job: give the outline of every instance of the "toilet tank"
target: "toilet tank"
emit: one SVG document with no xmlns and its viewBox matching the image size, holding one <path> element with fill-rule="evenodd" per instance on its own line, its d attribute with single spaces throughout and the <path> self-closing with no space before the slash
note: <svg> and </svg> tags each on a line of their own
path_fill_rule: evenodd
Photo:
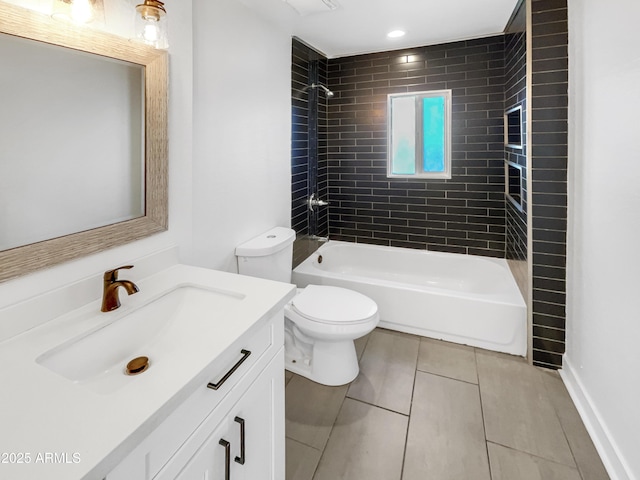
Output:
<svg viewBox="0 0 640 480">
<path fill-rule="evenodd" d="M 236 247 L 235 254 L 237 258 L 238 270 L 240 274 L 290 283 L 292 266 L 293 244 L 296 234 L 293 229 L 282 227 L 276 227 Z"/>
</svg>

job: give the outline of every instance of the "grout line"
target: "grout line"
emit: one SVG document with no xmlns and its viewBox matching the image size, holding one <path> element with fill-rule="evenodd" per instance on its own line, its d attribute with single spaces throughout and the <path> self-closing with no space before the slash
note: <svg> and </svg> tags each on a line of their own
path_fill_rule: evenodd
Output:
<svg viewBox="0 0 640 480">
<path fill-rule="evenodd" d="M 458 378 L 452 377 L 446 375 L 433 372 L 432 372 L 425 370 L 416 369 L 416 372 L 424 373 L 427 374 L 460 382 L 471 385 L 478 386 L 478 383 L 471 382 L 466 380 L 463 380 Z M 474 354 L 474 359 L 475 357 L 475 352 Z"/>
<path fill-rule="evenodd" d="M 584 480 L 585 478 L 577 462 L 563 423 L 560 417 L 559 408 L 551 401 L 553 410 L 561 427 L 566 441 L 570 450 L 574 464 L 570 465 L 543 457 L 494 441 L 487 440 L 487 426 L 481 388 L 482 382 L 478 365 L 478 356 L 483 353 L 484 349 L 473 348 L 476 373 L 478 380 L 477 384 L 417 369 L 419 353 L 415 363 L 414 376 L 410 400 L 409 414 L 406 414 L 356 398 L 349 396 L 348 389 L 345 393 L 326 441 L 322 450 L 290 437 L 287 438 L 306 446 L 321 454 L 314 470 L 311 478 L 315 478 L 326 451 L 327 446 L 332 437 L 336 423 L 341 413 L 347 398 L 366 405 L 407 417 L 407 427 L 405 435 L 400 474 L 400 480 L 404 477 L 404 470 L 406 459 L 409 429 L 411 424 L 411 416 L 413 409 L 417 375 L 418 372 L 428 375 L 432 375 L 476 386 L 478 390 L 482 420 L 489 474 L 491 479 L 497 472 L 492 471 L 489 453 L 489 443 L 497 445 L 510 450 L 528 455 L 533 458 L 561 466 L 567 467 L 577 471 L 580 479 Z M 550 400 L 553 392 L 543 377 L 542 385 L 547 396 Z M 362 357 L 368 345 L 370 338 L 368 338 L 362 352 Z"/>
<path fill-rule="evenodd" d="M 526 451 L 520 450 L 508 445 L 493 441 L 487 441 L 487 442 L 510 450 L 516 452 L 527 455 L 534 458 L 550 463 L 561 466 L 574 469 L 578 472 L 581 480 L 583 477 L 578 467 L 569 465 L 546 458 Z"/>
<path fill-rule="evenodd" d="M 416 381 L 418 369 L 417 368 L 417 363 L 419 356 L 419 349 L 418 352 L 418 356 L 416 359 L 416 368 L 414 372 L 414 377 L 411 395 L 410 410 L 407 423 L 407 428 L 405 436 L 401 468 L 400 473 L 400 480 L 402 480 L 404 476 L 404 469 L 406 458 L 406 454 L 408 439 L 409 430 L 411 422 L 411 413 L 413 409 L 413 405 Z"/>
<path fill-rule="evenodd" d="M 322 451 L 315 447 L 299 440 L 295 438 L 285 435 L 285 438 L 305 446 L 314 450 L 320 453 L 322 453 Z"/>
<path fill-rule="evenodd" d="M 323 458 L 328 444 L 331 439 L 336 422 L 342 411 L 346 399 L 352 397 L 348 397 L 349 386 L 346 391 L 339 409 L 337 414 L 332 425 L 328 436 L 323 448 L 320 452 L 320 457 L 312 475 L 310 480 L 313 480 L 316 475 Z M 363 356 L 367 346 L 369 342 L 370 337 L 368 336 L 367 340 L 363 349 L 361 356 Z"/>
<path fill-rule="evenodd" d="M 487 460 L 490 478 L 493 479 L 493 474 L 488 447 L 489 440 L 487 438 L 487 433 L 483 402 L 482 399 L 482 392 L 480 386 L 480 376 L 478 367 L 477 356 L 477 351 L 474 347 L 474 357 L 476 370 L 476 374 L 478 381 L 477 385 L 480 404 L 480 410 L 481 412 L 483 429 L 485 441 L 485 449 Z"/>
<path fill-rule="evenodd" d="M 553 392 L 551 392 L 547 381 L 543 375 L 542 380 L 542 384 L 547 397 L 555 414 L 564 436 L 568 447 L 570 452 L 576 469 L 581 479 L 583 479 L 583 476 L 574 452 L 568 437 L 564 424 L 556 406 L 556 403 L 552 399 Z"/>
<path fill-rule="evenodd" d="M 332 425 L 328 436 L 323 448 L 320 452 L 320 457 L 312 475 L 311 480 L 315 479 L 316 474 L 324 456 L 328 444 L 331 439 L 336 422 L 342 411 L 343 406 L 345 401 L 347 397 L 346 392 L 341 404 L 337 414 Z"/>
<path fill-rule="evenodd" d="M 411 414 L 407 414 L 390 409 L 364 400 L 353 397 L 351 397 L 347 394 L 345 397 L 363 404 L 383 410 L 400 415 L 401 415 L 408 418 Z"/>
</svg>

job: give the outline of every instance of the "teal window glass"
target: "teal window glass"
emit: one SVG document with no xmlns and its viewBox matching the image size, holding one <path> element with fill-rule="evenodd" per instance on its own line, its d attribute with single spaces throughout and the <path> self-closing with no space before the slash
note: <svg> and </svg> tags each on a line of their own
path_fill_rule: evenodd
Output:
<svg viewBox="0 0 640 480">
<path fill-rule="evenodd" d="M 427 97 L 422 99 L 423 104 L 422 113 L 423 147 L 423 168 L 424 172 L 445 172 L 445 99 L 442 95 L 441 96 Z"/>
</svg>

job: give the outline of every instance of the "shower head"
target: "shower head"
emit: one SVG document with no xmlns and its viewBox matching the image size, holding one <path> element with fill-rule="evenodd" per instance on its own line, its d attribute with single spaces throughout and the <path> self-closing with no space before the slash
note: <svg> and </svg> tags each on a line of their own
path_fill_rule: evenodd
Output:
<svg viewBox="0 0 640 480">
<path fill-rule="evenodd" d="M 321 84 L 318 84 L 312 83 L 311 88 L 319 88 L 323 90 L 328 98 L 332 98 L 334 95 L 334 93 L 325 86 Z"/>
</svg>

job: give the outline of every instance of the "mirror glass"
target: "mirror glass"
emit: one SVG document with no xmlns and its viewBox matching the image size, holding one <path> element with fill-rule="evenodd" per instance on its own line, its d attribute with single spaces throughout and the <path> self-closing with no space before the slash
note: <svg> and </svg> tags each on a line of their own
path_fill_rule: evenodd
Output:
<svg viewBox="0 0 640 480">
<path fill-rule="evenodd" d="M 168 69 L 167 52 L 108 33 L 53 20 L 48 16 L 0 1 L 0 281 L 140 239 L 167 229 L 167 86 Z"/>
<path fill-rule="evenodd" d="M 3 66 L 0 75 L 0 217 L 0 250 L 5 250 L 139 217 L 144 215 L 144 71 L 142 66 L 0 33 L 0 58 Z"/>
</svg>

